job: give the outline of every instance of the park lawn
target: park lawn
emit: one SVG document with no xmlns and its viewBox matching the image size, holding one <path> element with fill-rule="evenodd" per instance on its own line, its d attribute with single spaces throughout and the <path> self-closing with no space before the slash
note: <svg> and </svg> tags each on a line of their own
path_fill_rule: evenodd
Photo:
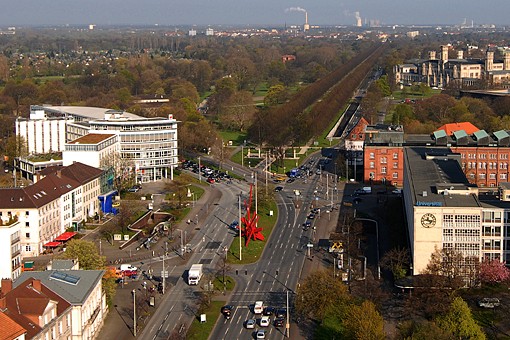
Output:
<svg viewBox="0 0 510 340">
<path fill-rule="evenodd" d="M 191 340 L 207 340 L 209 336 L 212 331 L 217 320 L 221 314 L 221 308 L 224 304 L 224 301 L 211 301 L 209 308 L 205 312 L 207 321 L 205 323 L 201 323 L 199 319 L 200 316 L 195 317 L 186 335 L 186 339 Z"/>
<path fill-rule="evenodd" d="M 268 89 L 268 84 L 265 82 L 263 82 L 258 85 L 253 96 L 256 97 L 266 96 L 267 92 L 269 88 Z"/>
<path fill-rule="evenodd" d="M 224 142 L 224 143 L 228 145 L 228 141 L 232 141 L 232 145 L 236 146 L 239 145 L 243 144 L 244 142 L 247 138 L 247 133 L 245 133 L 237 131 L 220 131 L 220 133 L 221 137 Z"/>
<path fill-rule="evenodd" d="M 227 262 L 231 264 L 247 264 L 256 262 L 260 257 L 277 220 L 277 206 L 275 201 L 273 201 L 268 209 L 259 209 L 259 216 L 258 226 L 263 227 L 262 233 L 265 239 L 264 241 L 255 241 L 252 239 L 247 247 L 244 246 L 244 237 L 242 240 L 242 262 L 239 258 L 239 236 L 234 237 L 228 253 Z M 273 216 L 269 216 L 269 211 L 273 210 Z"/>
</svg>

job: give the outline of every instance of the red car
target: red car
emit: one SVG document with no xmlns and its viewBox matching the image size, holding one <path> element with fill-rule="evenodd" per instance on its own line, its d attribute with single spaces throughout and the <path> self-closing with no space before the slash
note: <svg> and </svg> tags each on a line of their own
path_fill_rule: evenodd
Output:
<svg viewBox="0 0 510 340">
<path fill-rule="evenodd" d="M 125 277 L 134 277 L 138 275 L 137 270 L 125 270 L 122 272 Z"/>
</svg>

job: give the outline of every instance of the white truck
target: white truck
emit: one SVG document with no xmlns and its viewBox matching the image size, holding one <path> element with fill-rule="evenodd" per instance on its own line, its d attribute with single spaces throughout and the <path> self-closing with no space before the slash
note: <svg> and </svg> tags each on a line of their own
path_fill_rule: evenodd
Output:
<svg viewBox="0 0 510 340">
<path fill-rule="evenodd" d="M 189 270 L 188 273 L 188 284 L 191 285 L 198 285 L 203 273 L 203 264 L 193 264 Z"/>
</svg>

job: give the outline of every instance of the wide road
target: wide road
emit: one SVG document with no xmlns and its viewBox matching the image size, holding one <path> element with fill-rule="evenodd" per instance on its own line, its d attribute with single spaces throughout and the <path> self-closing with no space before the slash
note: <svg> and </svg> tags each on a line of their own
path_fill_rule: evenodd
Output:
<svg viewBox="0 0 510 340">
<path fill-rule="evenodd" d="M 229 247 L 234 235 L 228 228 L 228 224 L 238 219 L 238 198 L 241 191 L 246 195 L 249 189 L 246 184 L 235 182 L 229 185 L 224 182 L 214 185 L 221 186 L 222 196 L 217 204 L 208 206 L 211 211 L 204 221 L 202 221 L 193 239 L 187 241 L 194 250 L 190 253 L 186 254 L 188 262 L 187 267 L 164 264 L 169 274 L 168 282 L 174 285 L 163 299 L 147 325 L 139 336 L 140 339 L 167 339 L 174 329 L 179 329 L 183 324 L 186 329 L 195 316 L 196 293 L 201 289 L 196 286 L 189 286 L 186 281 L 187 277 L 184 273 L 194 263 L 204 263 L 204 273 L 213 272 L 219 259 L 224 255 L 223 247 Z M 153 258 L 152 265 L 155 276 L 161 271 L 162 267 Z M 181 232 L 176 229 L 176 233 Z"/>
<path fill-rule="evenodd" d="M 252 312 L 252 306 L 255 301 L 263 301 L 266 306 L 272 306 L 282 308 L 286 306 L 287 290 L 291 299 L 298 283 L 303 265 L 307 257 L 307 244 L 311 242 L 313 227 L 304 232 L 303 224 L 310 209 L 311 202 L 316 195 L 315 191 L 320 177 L 315 175 L 305 181 L 300 179 L 291 184 L 287 184 L 278 196 L 279 215 L 278 220 L 262 255 L 260 260 L 254 264 L 245 266 L 235 278 L 237 282 L 235 290 L 229 303 L 235 307 L 232 317 L 228 320 L 222 318 L 216 326 L 209 339 L 241 339 L 254 338 L 254 330 L 262 328 L 258 326 L 253 330 L 245 329 L 244 324 L 247 319 L 256 318 Z M 285 328 L 276 328 L 272 325 L 265 328 L 267 337 L 271 339 L 284 338 Z M 296 196 L 294 190 L 300 190 L 300 195 Z"/>
</svg>

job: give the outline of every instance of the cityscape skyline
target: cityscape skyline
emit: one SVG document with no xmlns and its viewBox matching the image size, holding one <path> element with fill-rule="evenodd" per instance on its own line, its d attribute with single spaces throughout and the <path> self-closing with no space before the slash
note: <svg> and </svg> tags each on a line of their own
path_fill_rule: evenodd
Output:
<svg viewBox="0 0 510 340">
<path fill-rule="evenodd" d="M 486 24 L 505 25 L 509 23 L 506 15 L 510 10 L 510 1 L 494 0 L 491 6 L 492 11 L 481 11 L 479 3 L 471 0 L 465 1 L 455 0 L 446 2 L 439 0 L 431 0 L 427 2 L 396 0 L 364 0 L 358 1 L 350 0 L 342 1 L 324 0 L 319 3 L 309 0 L 296 2 L 288 0 L 278 1 L 261 0 L 256 2 L 224 0 L 197 0 L 192 2 L 183 0 L 162 1 L 158 0 L 149 0 L 142 2 L 133 0 L 81 1 L 45 0 L 24 2 L 12 0 L 0 0 L 1 11 L 0 16 L 0 26 L 37 26 L 74 25 L 175 25 L 265 25 L 304 24 L 306 11 L 310 25 L 356 25 L 356 12 L 359 12 L 363 24 L 372 20 L 385 25 L 452 25 L 465 23 L 477 25 Z"/>
</svg>

